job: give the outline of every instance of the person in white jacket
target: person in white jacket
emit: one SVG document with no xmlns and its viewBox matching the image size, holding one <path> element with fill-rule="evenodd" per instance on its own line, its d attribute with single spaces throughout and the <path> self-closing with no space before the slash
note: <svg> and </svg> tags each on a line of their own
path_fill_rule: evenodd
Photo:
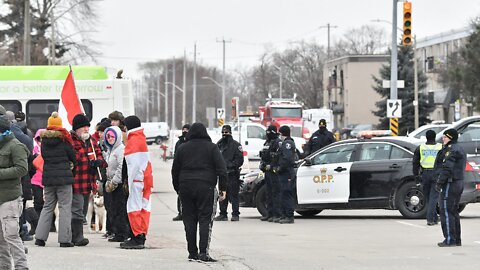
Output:
<svg viewBox="0 0 480 270">
<path fill-rule="evenodd" d="M 114 242 L 122 242 L 129 238 L 130 231 L 126 206 L 128 196 L 125 192 L 123 186 L 122 171 L 124 159 L 124 149 L 125 147 L 122 140 L 122 132 L 118 126 L 111 126 L 104 130 L 104 141 L 107 148 L 107 154 L 105 159 L 108 163 L 107 172 L 106 192 L 110 192 L 112 195 L 112 233 L 115 235 L 107 241 Z"/>
</svg>

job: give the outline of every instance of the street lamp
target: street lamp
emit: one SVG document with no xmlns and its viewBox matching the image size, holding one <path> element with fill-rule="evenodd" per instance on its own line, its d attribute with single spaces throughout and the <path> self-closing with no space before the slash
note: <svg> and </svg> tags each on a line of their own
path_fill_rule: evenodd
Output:
<svg viewBox="0 0 480 270">
<path fill-rule="evenodd" d="M 209 80 L 216 84 L 216 85 L 222 89 L 222 106 L 224 107 L 222 107 L 225 111 L 225 89 L 224 85 L 221 84 L 212 78 L 207 76 L 200 77 L 203 79 L 208 80 Z"/>
<path fill-rule="evenodd" d="M 186 109 L 185 98 L 183 98 L 182 107 L 182 123 L 185 124 L 186 118 Z M 175 84 L 171 82 L 166 82 L 166 84 L 171 85 L 178 90 L 183 93 L 183 96 L 185 96 L 185 90 L 181 88 Z M 175 112 L 174 105 L 172 105 L 172 118 Z M 172 122 L 172 129 L 176 129 L 175 124 L 176 123 Z"/>
<path fill-rule="evenodd" d="M 282 98 L 282 86 L 283 76 L 283 72 L 282 67 L 280 67 L 274 64 L 272 64 L 279 72 L 279 96 L 281 100 Z"/>
</svg>

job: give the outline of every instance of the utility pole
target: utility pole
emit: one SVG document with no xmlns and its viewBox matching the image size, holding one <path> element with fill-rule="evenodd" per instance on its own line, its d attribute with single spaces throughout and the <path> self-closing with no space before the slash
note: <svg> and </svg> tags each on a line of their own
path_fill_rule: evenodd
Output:
<svg viewBox="0 0 480 270">
<path fill-rule="evenodd" d="M 182 100 L 182 126 L 186 124 L 186 49 L 184 49 L 183 69 L 183 80 L 182 87 L 183 91 Z"/>
<path fill-rule="evenodd" d="M 158 108 L 157 106 L 158 119 L 159 119 L 158 121 L 160 121 L 161 104 L 160 106 L 161 100 L 161 75 L 159 72 L 158 77 L 158 87 L 157 100 L 157 104 Z"/>
<path fill-rule="evenodd" d="M 330 23 L 326 23 L 328 24 L 319 27 L 320 29 L 325 28 L 327 28 L 327 60 L 331 59 L 330 58 L 330 29 L 332 28 L 336 28 L 339 26 L 330 25 Z"/>
<path fill-rule="evenodd" d="M 416 130 L 419 126 L 419 110 L 418 91 L 418 73 L 417 75 L 418 69 L 417 65 L 416 46 L 416 36 L 414 36 L 413 50 L 414 66 L 414 103 L 413 101 L 414 109 L 414 121 L 415 128 Z"/>
<path fill-rule="evenodd" d="M 165 68 L 165 107 L 165 121 L 167 124 L 168 126 L 168 61 L 166 61 Z"/>
<path fill-rule="evenodd" d="M 174 130 L 176 129 L 176 111 L 175 113 L 176 105 L 176 90 L 174 86 L 172 86 L 172 120 L 171 129 Z M 176 60 L 174 56 L 173 60 L 173 64 L 172 67 L 173 71 L 172 78 L 172 82 L 175 86 L 176 82 Z"/>
<path fill-rule="evenodd" d="M 227 42 L 229 43 L 232 41 L 226 41 L 223 37 L 221 41 L 217 40 L 217 42 L 222 42 L 223 44 L 223 72 L 222 89 L 222 100 L 221 105 L 222 103 L 222 107 L 225 111 L 225 100 L 226 82 L 226 76 L 225 59 L 225 45 Z"/>
<path fill-rule="evenodd" d="M 193 82 L 192 107 L 192 124 L 196 122 L 196 43 L 194 43 L 194 51 L 193 70 Z M 185 88 L 184 89 L 185 91 Z"/>
<path fill-rule="evenodd" d="M 23 63 L 25 65 L 30 65 L 31 61 L 31 55 L 30 57 L 31 47 L 31 38 L 30 34 L 31 30 L 31 25 L 30 4 L 30 0 L 25 0 L 24 5 L 24 41 L 23 39 L 24 44 L 23 48 L 24 52 Z"/>
</svg>

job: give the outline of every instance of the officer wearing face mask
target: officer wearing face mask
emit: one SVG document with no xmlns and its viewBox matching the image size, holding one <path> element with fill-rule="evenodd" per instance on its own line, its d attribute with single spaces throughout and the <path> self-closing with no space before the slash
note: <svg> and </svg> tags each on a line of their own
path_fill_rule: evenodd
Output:
<svg viewBox="0 0 480 270">
<path fill-rule="evenodd" d="M 272 125 L 267 128 L 266 133 L 267 139 L 260 154 L 261 160 L 260 165 L 260 169 L 265 173 L 265 177 L 267 190 L 267 215 L 262 217 L 260 221 L 278 222 L 281 217 L 279 206 L 280 208 L 280 184 L 278 180 L 277 174 L 273 173 L 273 169 L 277 164 L 277 152 L 281 141 L 278 137 L 277 131 L 277 127 L 274 125 Z"/>
<path fill-rule="evenodd" d="M 189 124 L 185 124 L 182 128 L 182 136 L 181 134 L 178 138 L 178 140 L 175 145 L 174 151 L 174 155 L 175 155 L 180 145 L 181 145 L 187 141 L 186 136 L 190 128 L 190 126 Z M 174 220 L 172 221 L 180 221 L 183 219 L 182 216 L 182 208 L 181 201 L 179 196 L 177 196 L 177 205 L 178 215 L 172 219 Z"/>
<path fill-rule="evenodd" d="M 319 122 L 319 129 L 314 133 L 312 135 L 308 142 L 305 146 L 305 156 L 307 156 L 313 153 L 327 145 L 331 144 L 331 143 L 335 142 L 334 134 L 327 130 L 326 126 L 327 124 L 325 119 L 321 119 Z"/>
<path fill-rule="evenodd" d="M 227 212 L 228 202 L 230 202 L 232 206 L 232 216 L 231 221 L 239 221 L 239 197 L 238 197 L 240 185 L 239 177 L 240 175 L 240 168 L 243 164 L 243 152 L 241 144 L 236 141 L 232 138 L 231 125 L 224 125 L 222 128 L 222 139 L 219 140 L 217 144 L 226 164 L 227 172 L 227 189 L 226 193 L 227 195 L 226 199 L 220 202 L 220 214 L 214 219 L 217 221 L 228 221 Z"/>
</svg>

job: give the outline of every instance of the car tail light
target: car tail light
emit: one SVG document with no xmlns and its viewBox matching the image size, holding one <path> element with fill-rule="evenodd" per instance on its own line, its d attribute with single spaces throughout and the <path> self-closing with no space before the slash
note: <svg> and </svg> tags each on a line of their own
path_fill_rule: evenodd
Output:
<svg viewBox="0 0 480 270">
<path fill-rule="evenodd" d="M 470 172 L 480 172 L 480 170 L 479 165 L 472 161 L 468 161 L 466 164 L 465 171 Z"/>
<path fill-rule="evenodd" d="M 247 156 L 248 155 L 247 151 L 243 151 L 243 156 Z"/>
<path fill-rule="evenodd" d="M 476 186 L 475 184 L 476 190 L 480 190 L 480 184 L 476 184 Z"/>
</svg>

